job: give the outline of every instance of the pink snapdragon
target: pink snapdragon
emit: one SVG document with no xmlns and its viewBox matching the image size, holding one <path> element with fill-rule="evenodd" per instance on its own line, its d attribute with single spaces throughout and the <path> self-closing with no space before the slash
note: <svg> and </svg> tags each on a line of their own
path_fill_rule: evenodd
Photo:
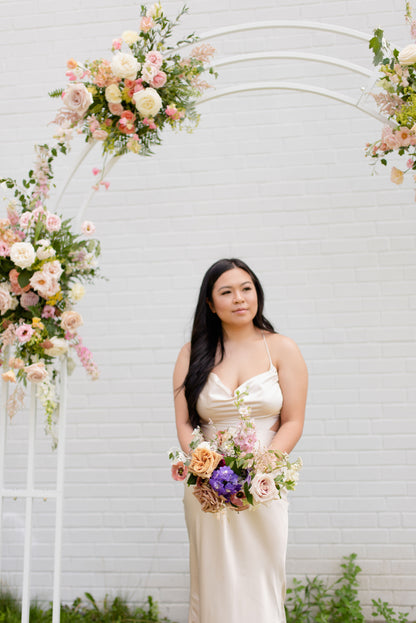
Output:
<svg viewBox="0 0 416 623">
<path fill-rule="evenodd" d="M 165 114 L 175 121 L 180 119 L 184 117 L 185 115 L 184 111 L 180 111 L 173 105 L 168 105 L 165 110 Z"/>
<path fill-rule="evenodd" d="M 146 117 L 143 119 L 142 120 L 142 124 L 149 127 L 149 129 L 153 130 L 157 129 L 157 127 L 153 119 L 150 119 Z"/>
<path fill-rule="evenodd" d="M 86 371 L 91 377 L 94 380 L 98 379 L 99 375 L 99 371 L 97 366 L 93 360 L 91 351 L 83 345 L 80 335 L 75 334 L 68 331 L 65 334 L 65 338 L 75 350 L 80 360 L 82 365 Z"/>
<path fill-rule="evenodd" d="M 122 45 L 122 40 L 121 38 L 117 38 L 112 41 L 112 50 L 120 50 Z"/>
</svg>

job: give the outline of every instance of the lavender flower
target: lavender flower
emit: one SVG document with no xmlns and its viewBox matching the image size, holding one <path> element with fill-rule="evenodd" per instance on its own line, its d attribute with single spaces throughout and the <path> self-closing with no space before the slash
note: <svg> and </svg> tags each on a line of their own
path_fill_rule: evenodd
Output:
<svg viewBox="0 0 416 623">
<path fill-rule="evenodd" d="M 217 494 L 224 497 L 228 500 L 233 495 L 239 492 L 242 488 L 242 484 L 239 477 L 233 471 L 229 466 L 224 465 L 215 470 L 210 478 L 209 483 Z"/>
</svg>

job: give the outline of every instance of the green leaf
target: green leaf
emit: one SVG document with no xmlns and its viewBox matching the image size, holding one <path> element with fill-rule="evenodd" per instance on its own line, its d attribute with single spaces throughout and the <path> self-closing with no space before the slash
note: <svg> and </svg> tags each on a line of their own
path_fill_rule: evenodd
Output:
<svg viewBox="0 0 416 623">
<path fill-rule="evenodd" d="M 22 288 L 26 287 L 29 283 L 30 279 L 33 273 L 27 270 L 23 270 L 19 275 L 18 278 L 18 283 L 21 288 Z"/>
<path fill-rule="evenodd" d="M 192 485 L 196 484 L 197 480 L 197 476 L 196 475 L 191 473 L 188 478 L 187 483 L 188 485 Z"/>
</svg>

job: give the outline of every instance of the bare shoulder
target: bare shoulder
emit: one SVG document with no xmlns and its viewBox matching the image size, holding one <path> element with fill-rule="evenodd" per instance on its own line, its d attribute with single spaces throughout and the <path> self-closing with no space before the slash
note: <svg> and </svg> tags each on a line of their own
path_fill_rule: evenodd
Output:
<svg viewBox="0 0 416 623">
<path fill-rule="evenodd" d="M 283 364 L 289 362 L 298 362 L 296 363 L 304 362 L 303 357 L 299 348 L 295 341 L 289 337 L 281 334 L 273 333 L 267 334 L 267 339 L 272 359 L 278 369 Z"/>
</svg>

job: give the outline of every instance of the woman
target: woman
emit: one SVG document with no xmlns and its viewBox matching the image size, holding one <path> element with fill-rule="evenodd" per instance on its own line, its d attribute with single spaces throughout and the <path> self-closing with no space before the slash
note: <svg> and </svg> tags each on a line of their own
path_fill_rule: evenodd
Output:
<svg viewBox="0 0 416 623">
<path fill-rule="evenodd" d="M 193 429 L 199 424 L 206 439 L 211 436 L 214 426 L 221 429 L 235 425 L 239 417 L 234 403 L 237 390 L 248 391 L 244 405 L 250 408 L 250 416 L 255 421 L 257 437 L 267 448 L 289 453 L 294 447 L 302 434 L 307 388 L 307 369 L 299 349 L 291 339 L 275 333 L 272 324 L 263 316 L 264 296 L 261 285 L 253 271 L 239 259 L 221 259 L 210 267 L 203 280 L 195 313 L 191 342 L 180 350 L 173 375 L 177 432 L 181 448 L 188 453 Z M 204 513 L 192 492 L 193 487 L 185 487 L 185 515 L 190 543 L 190 570 L 191 578 L 189 623 L 215 623 L 220 620 L 229 623 L 284 623 L 285 565 L 287 538 L 287 502 L 284 498 L 260 505 L 255 511 L 234 512 L 227 509 L 227 517 L 219 520 L 212 513 Z"/>
</svg>

